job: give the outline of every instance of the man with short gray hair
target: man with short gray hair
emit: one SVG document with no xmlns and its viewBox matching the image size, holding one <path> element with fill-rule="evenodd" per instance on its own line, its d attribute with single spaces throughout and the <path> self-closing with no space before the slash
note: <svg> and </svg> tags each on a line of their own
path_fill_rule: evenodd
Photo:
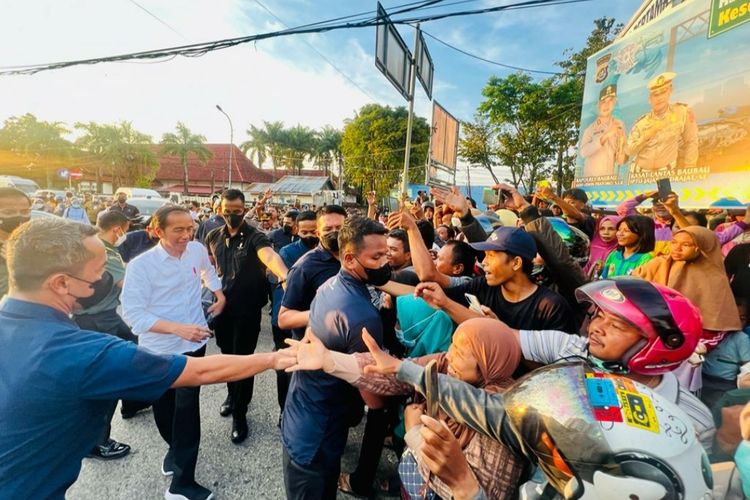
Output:
<svg viewBox="0 0 750 500">
<path fill-rule="evenodd" d="M 182 387 L 239 380 L 252 376 L 266 369 L 283 369 L 292 363 L 286 352 L 261 353 L 250 356 L 209 356 L 201 359 L 177 355 L 159 355 L 109 335 L 79 329 L 69 315 L 81 307 L 79 301 L 100 293 L 106 260 L 105 246 L 97 236 L 98 228 L 56 218 L 33 220 L 18 227 L 8 240 L 7 257 L 10 289 L 7 297 L 0 301 L 0 398 L 0 489 L 4 498 L 30 498 L 63 499 L 66 491 L 78 476 L 82 460 L 97 443 L 113 399 L 157 400 L 169 387 Z"/>
</svg>

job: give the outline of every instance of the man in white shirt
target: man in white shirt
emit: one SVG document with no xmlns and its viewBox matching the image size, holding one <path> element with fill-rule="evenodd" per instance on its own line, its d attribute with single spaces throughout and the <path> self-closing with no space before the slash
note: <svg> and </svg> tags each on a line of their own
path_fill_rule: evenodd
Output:
<svg viewBox="0 0 750 500">
<path fill-rule="evenodd" d="M 195 357 L 204 357 L 206 343 L 211 334 L 204 316 L 201 301 L 201 282 L 215 294 L 216 301 L 208 310 L 208 314 L 219 315 L 226 304 L 221 283 L 203 245 L 193 240 L 194 223 L 188 210 L 182 206 L 167 205 L 158 209 L 153 216 L 156 222 L 155 231 L 160 240 L 158 245 L 131 261 L 127 267 L 121 298 L 124 318 L 138 337 L 140 346 L 161 354 L 182 354 Z M 212 497 L 211 491 L 197 483 L 194 476 L 200 441 L 199 387 L 169 389 L 153 406 L 157 428 L 169 447 L 162 466 L 162 474 L 172 476 L 171 486 L 164 495 L 168 499 L 204 500 Z"/>
</svg>

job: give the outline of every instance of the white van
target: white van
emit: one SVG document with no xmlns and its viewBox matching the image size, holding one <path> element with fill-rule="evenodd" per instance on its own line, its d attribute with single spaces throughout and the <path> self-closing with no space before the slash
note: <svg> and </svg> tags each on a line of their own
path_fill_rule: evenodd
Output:
<svg viewBox="0 0 750 500">
<path fill-rule="evenodd" d="M 31 196 L 38 190 L 40 189 L 38 185 L 35 181 L 17 176 L 0 176 L 0 187 L 12 187 L 18 189 Z"/>
<path fill-rule="evenodd" d="M 128 198 L 162 198 L 162 196 L 156 191 L 152 189 L 132 187 L 121 187 L 116 190 L 114 197 L 116 198 L 117 194 L 121 193 L 125 193 Z"/>
</svg>

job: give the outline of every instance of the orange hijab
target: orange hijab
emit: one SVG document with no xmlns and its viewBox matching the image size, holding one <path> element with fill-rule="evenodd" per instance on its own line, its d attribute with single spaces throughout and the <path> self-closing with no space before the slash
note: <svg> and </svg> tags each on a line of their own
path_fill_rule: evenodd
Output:
<svg viewBox="0 0 750 500">
<path fill-rule="evenodd" d="M 476 360 L 481 377 L 478 386 L 491 393 L 499 392 L 505 389 L 513 383 L 512 375 L 520 362 L 522 354 L 520 345 L 510 333 L 502 331 L 502 326 L 498 321 L 487 318 L 474 318 L 461 323 L 454 333 L 454 340 L 460 332 L 468 350 Z M 474 436 L 474 431 L 450 418 L 441 409 L 439 419 L 445 421 L 461 445 L 462 449 L 468 446 Z M 439 372 L 446 374 L 448 369 L 448 360 L 445 352 L 416 358 L 415 362 L 421 365 L 426 365 L 431 359 L 436 359 L 438 363 L 437 367 Z"/>
<path fill-rule="evenodd" d="M 634 275 L 659 284 L 665 285 L 683 294 L 700 310 L 705 330 L 730 332 L 742 329 L 735 302 L 725 270 L 719 240 L 711 230 L 700 226 L 689 226 L 674 233 L 686 233 L 691 236 L 699 250 L 698 256 L 691 261 L 675 261 L 669 256 L 658 256 L 634 271 Z"/>
</svg>

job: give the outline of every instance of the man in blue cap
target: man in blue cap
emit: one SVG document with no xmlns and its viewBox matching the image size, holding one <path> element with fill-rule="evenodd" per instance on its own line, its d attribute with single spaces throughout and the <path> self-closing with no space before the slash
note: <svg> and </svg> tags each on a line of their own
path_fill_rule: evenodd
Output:
<svg viewBox="0 0 750 500">
<path fill-rule="evenodd" d="M 474 249 L 486 253 L 482 263 L 485 274 L 461 285 L 444 290 L 435 283 L 420 283 L 414 291 L 434 307 L 442 309 L 457 323 L 484 315 L 467 307 L 466 295 L 473 295 L 477 297 L 485 316 L 495 316 L 517 329 L 573 331 L 571 322 L 572 314 L 565 300 L 557 293 L 545 287 L 535 284 L 530 277 L 537 251 L 534 239 L 523 228 L 499 227 L 483 242 L 470 244 Z"/>
</svg>

